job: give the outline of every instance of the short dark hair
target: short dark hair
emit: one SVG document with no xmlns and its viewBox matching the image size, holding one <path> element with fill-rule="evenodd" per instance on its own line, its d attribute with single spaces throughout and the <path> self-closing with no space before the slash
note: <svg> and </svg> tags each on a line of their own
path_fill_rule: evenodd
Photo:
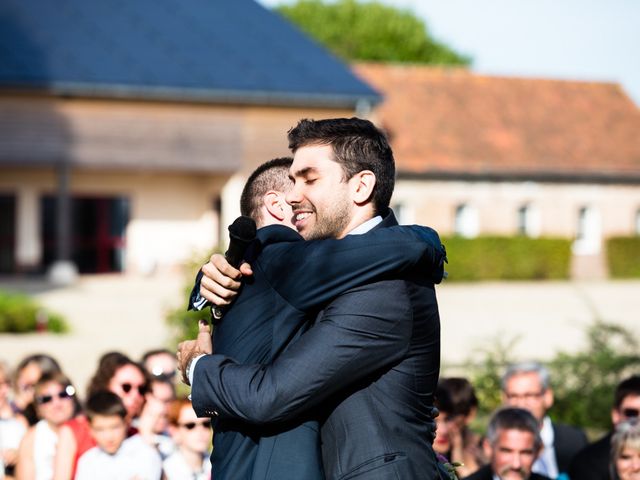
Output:
<svg viewBox="0 0 640 480">
<path fill-rule="evenodd" d="M 285 192 L 289 190 L 292 184 L 289 175 L 289 169 L 293 160 L 291 157 L 281 157 L 273 159 L 262 164 L 251 174 L 246 182 L 241 195 L 240 204 L 241 215 L 251 217 L 256 223 L 260 223 L 260 209 L 262 197 L 270 190 L 275 190 Z"/>
<path fill-rule="evenodd" d="M 395 165 L 392 150 L 384 133 L 380 130 L 370 121 L 354 117 L 319 120 L 302 119 L 288 133 L 289 147 L 294 154 L 300 147 L 316 145 L 329 145 L 333 148 L 334 160 L 341 165 L 344 173 L 344 179 L 348 180 L 358 173 L 364 170 L 369 170 L 373 172 L 376 178 L 372 200 L 377 214 L 384 215 L 388 209 L 395 182 Z"/>
<path fill-rule="evenodd" d="M 620 382 L 616 388 L 614 395 L 614 405 L 615 409 L 619 409 L 623 401 L 627 396 L 631 395 L 636 396 L 640 396 L 640 375 L 633 375 Z"/>
<path fill-rule="evenodd" d="M 95 416 L 118 416 L 124 420 L 128 414 L 121 398 L 116 394 L 107 390 L 103 390 L 95 393 L 88 398 L 85 407 L 85 413 L 91 422 Z"/>
<path fill-rule="evenodd" d="M 510 407 L 506 407 L 497 410 L 492 416 L 488 426 L 486 435 L 487 439 L 492 446 L 495 446 L 498 439 L 499 431 L 504 430 L 516 430 L 533 433 L 534 438 L 534 449 L 539 450 L 542 446 L 542 441 L 540 435 L 540 427 L 535 417 L 527 410 L 520 408 Z"/>
<path fill-rule="evenodd" d="M 436 405 L 438 409 L 452 415 L 459 415 L 468 416 L 478 405 L 478 400 L 475 394 L 474 388 L 466 378 L 459 377 L 441 378 L 436 389 Z"/>
</svg>

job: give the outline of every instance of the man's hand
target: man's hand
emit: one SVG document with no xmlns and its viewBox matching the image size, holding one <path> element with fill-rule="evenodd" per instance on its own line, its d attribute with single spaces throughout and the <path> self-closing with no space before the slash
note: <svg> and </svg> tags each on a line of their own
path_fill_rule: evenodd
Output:
<svg viewBox="0 0 640 480">
<path fill-rule="evenodd" d="M 213 349 L 212 340 L 209 326 L 204 320 L 200 320 L 199 325 L 199 332 L 196 339 L 182 342 L 178 345 L 178 350 L 176 355 L 178 363 L 178 368 L 182 376 L 182 380 L 186 385 L 190 385 L 187 370 L 192 360 L 197 357 L 203 354 L 213 354 Z"/>
<path fill-rule="evenodd" d="M 252 271 L 248 263 L 243 263 L 238 270 L 231 266 L 222 254 L 214 254 L 210 257 L 210 261 L 202 267 L 203 276 L 201 280 L 200 295 L 216 306 L 228 306 L 237 294 L 241 284 L 240 280 L 243 275 L 249 276 L 252 275 Z"/>
</svg>

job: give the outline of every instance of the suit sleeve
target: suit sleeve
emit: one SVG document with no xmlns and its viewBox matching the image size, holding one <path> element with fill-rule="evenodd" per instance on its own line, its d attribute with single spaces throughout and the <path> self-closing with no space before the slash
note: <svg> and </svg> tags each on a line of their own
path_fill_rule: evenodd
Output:
<svg viewBox="0 0 640 480">
<path fill-rule="evenodd" d="M 275 249 L 260 259 L 260 264 L 266 277 L 274 289 L 295 308 L 306 312 L 316 310 L 346 290 L 386 278 L 397 278 L 407 272 L 419 272 L 421 277 L 426 278 L 432 283 L 439 283 L 443 276 L 446 253 L 437 233 L 432 228 L 413 225 L 379 228 L 362 235 L 349 235 L 339 240 L 330 239 L 305 242 L 289 242 L 287 249 Z"/>
<path fill-rule="evenodd" d="M 277 422 L 289 419 L 318 404 L 337 392 L 366 378 L 383 368 L 387 368 L 402 359 L 408 350 L 413 326 L 411 306 L 404 282 L 396 280 L 379 282 L 349 290 L 334 300 L 314 327 L 305 334 L 270 365 L 241 365 L 222 355 L 209 355 L 201 358 L 196 366 L 192 395 L 193 407 L 197 414 L 203 416 L 216 415 L 257 423 Z"/>
</svg>

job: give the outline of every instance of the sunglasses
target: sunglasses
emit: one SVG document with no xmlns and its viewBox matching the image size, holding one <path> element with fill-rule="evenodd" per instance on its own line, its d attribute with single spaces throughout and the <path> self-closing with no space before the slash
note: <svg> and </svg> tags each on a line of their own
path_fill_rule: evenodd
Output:
<svg viewBox="0 0 640 480">
<path fill-rule="evenodd" d="M 636 418 L 640 416 L 640 410 L 635 408 L 624 408 L 621 413 L 624 417 L 629 418 Z"/>
<path fill-rule="evenodd" d="M 49 403 L 55 399 L 53 398 L 64 399 L 69 399 L 75 395 L 75 388 L 71 386 L 67 386 L 65 389 L 56 394 L 52 395 L 48 395 L 36 396 L 35 400 L 38 405 L 43 405 Z"/>
<path fill-rule="evenodd" d="M 207 419 L 206 421 L 196 422 L 188 422 L 180 424 L 177 424 L 181 427 L 183 427 L 188 430 L 192 430 L 197 426 L 199 426 L 206 429 L 210 429 L 210 423 Z"/>
<path fill-rule="evenodd" d="M 138 392 L 141 396 L 143 396 L 147 393 L 148 389 L 146 385 L 139 385 L 135 386 L 130 383 L 121 383 L 120 386 L 125 394 L 131 393 L 132 389 L 136 388 Z"/>
</svg>

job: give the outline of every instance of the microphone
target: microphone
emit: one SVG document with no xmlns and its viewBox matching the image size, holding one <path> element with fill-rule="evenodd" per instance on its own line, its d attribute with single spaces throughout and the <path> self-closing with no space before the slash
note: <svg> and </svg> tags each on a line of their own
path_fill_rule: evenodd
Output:
<svg viewBox="0 0 640 480">
<path fill-rule="evenodd" d="M 242 262 L 245 253 L 248 247 L 256 237 L 256 226 L 255 222 L 252 218 L 245 216 L 240 216 L 228 227 L 230 239 L 228 250 L 225 253 L 225 258 L 231 266 L 238 268 Z M 211 311 L 215 323 L 221 319 L 224 313 L 224 308 L 219 306 L 214 306 Z"/>
</svg>

